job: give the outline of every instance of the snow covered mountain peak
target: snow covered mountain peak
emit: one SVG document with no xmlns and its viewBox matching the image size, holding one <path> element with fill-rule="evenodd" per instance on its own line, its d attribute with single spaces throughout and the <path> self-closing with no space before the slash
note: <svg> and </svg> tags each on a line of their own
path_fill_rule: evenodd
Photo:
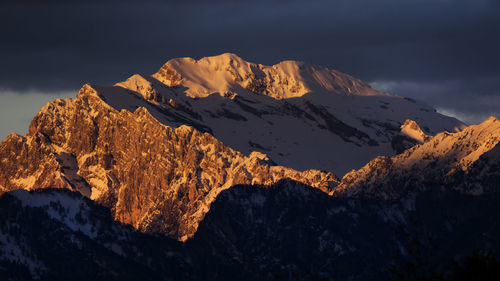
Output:
<svg viewBox="0 0 500 281">
<path fill-rule="evenodd" d="M 431 137 L 427 135 L 426 135 L 415 121 L 409 119 L 405 121 L 405 122 L 401 127 L 401 133 L 406 136 L 419 142 L 419 143 L 423 143 Z"/>
<path fill-rule="evenodd" d="M 278 100 L 299 97 L 309 93 L 333 93 L 341 95 L 387 95 L 376 91 L 360 80 L 335 70 L 299 61 L 284 61 L 272 66 L 268 66 L 248 62 L 234 54 L 227 53 L 216 56 L 208 57 L 197 60 L 190 58 L 179 58 L 170 60 L 156 73 L 151 76 L 168 86 L 179 86 L 186 87 L 186 94 L 192 98 L 206 97 L 215 93 L 225 96 L 232 93 L 253 93 L 265 95 Z"/>
<path fill-rule="evenodd" d="M 464 125 L 459 120 L 439 114 L 431 107 L 419 101 L 375 91 L 360 80 L 343 73 L 313 64 L 287 60 L 272 66 L 250 63 L 233 54 L 227 54 L 195 60 L 191 58 L 179 58 L 170 60 L 156 73 L 150 76 L 136 74 L 112 87 L 89 86 L 95 98 L 103 100 L 105 104 L 117 110 L 135 111 L 138 107 L 144 107 L 162 124 L 175 127 L 189 125 L 202 132 L 208 132 L 230 147 L 247 155 L 256 150 L 266 154 L 278 164 L 300 170 L 317 169 L 329 171 L 342 175 L 354 168 L 358 168 L 374 157 L 380 155 L 389 155 L 402 151 L 416 142 L 400 133 L 400 126 L 408 119 L 414 120 L 421 125 L 426 134 L 432 135 L 445 130 L 451 131 Z"/>
</svg>

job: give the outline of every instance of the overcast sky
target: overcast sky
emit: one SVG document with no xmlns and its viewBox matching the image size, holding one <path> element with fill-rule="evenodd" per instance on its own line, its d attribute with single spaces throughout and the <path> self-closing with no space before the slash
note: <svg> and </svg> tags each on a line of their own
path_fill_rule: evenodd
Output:
<svg viewBox="0 0 500 281">
<path fill-rule="evenodd" d="M 238 1 L 221 0 L 215 1 L 87 1 L 3 1 L 0 5 L 0 136 L 2 140 L 11 130 L 25 135 L 28 124 L 34 113 L 48 101 L 57 97 L 73 97 L 83 83 L 111 85 L 136 73 L 152 74 L 168 59 L 185 56 L 197 58 L 228 52 L 234 52 L 248 61 L 270 65 L 286 59 L 302 60 L 337 69 L 362 79 L 377 89 L 422 100 L 443 112 L 455 115 L 469 123 L 476 123 L 491 115 L 500 116 L 500 0 L 378 0 Z"/>
</svg>

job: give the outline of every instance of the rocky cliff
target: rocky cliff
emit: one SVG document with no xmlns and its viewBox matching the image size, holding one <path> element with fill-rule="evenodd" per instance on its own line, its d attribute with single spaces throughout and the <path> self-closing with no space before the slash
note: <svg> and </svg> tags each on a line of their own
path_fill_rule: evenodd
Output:
<svg viewBox="0 0 500 281">
<path fill-rule="evenodd" d="M 235 184 L 272 184 L 284 178 L 290 178 L 318 188 L 328 192 L 338 179 L 332 174 L 313 170 L 301 172 L 288 168 L 274 165 L 263 153 L 255 152 L 246 156 L 226 146 L 208 133 L 202 133 L 189 126 L 174 128 L 163 125 L 144 108 L 139 108 L 132 112 L 125 110 L 119 111 L 106 104 L 92 86 L 85 85 L 74 100 L 57 100 L 48 104 L 34 118 L 27 136 L 10 135 L 0 146 L 0 170 L 2 174 L 0 184 L 3 192 L 20 188 L 26 189 L 55 187 L 76 190 L 105 206 L 112 208 L 115 219 L 147 232 L 161 233 L 183 240 L 193 235 L 198 225 L 219 193 Z"/>
</svg>

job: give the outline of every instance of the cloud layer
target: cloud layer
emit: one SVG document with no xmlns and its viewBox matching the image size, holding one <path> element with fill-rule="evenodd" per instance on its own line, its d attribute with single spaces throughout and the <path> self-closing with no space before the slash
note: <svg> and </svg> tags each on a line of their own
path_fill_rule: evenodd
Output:
<svg viewBox="0 0 500 281">
<path fill-rule="evenodd" d="M 0 45 L 0 87 L 20 92 L 31 90 L 42 92 L 76 90 L 84 83 L 113 84 L 135 73 L 153 73 L 168 59 L 181 56 L 200 57 L 233 51 L 248 60 L 265 64 L 273 64 L 285 59 L 303 60 L 337 69 L 358 77 L 383 90 L 423 100 L 434 106 L 462 116 L 477 116 L 465 121 L 474 122 L 483 115 L 498 113 L 500 94 L 500 3 L 494 0 L 467 1 L 463 0 L 384 0 L 378 1 L 360 0 L 322 1 L 183 1 L 129 1 L 13 1 L 0 4 L 0 30 L 2 41 Z"/>
</svg>

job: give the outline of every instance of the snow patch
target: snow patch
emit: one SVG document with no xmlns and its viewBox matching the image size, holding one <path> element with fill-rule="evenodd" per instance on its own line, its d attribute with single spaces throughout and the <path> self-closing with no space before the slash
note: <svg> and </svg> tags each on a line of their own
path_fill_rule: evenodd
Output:
<svg viewBox="0 0 500 281">
<path fill-rule="evenodd" d="M 23 206 L 36 208 L 40 207 L 52 218 L 68 226 L 72 231 L 79 231 L 91 238 L 95 238 L 97 235 L 91 224 L 87 223 L 83 224 L 79 223 L 76 217 L 79 215 L 85 214 L 85 206 L 83 201 L 72 198 L 65 194 L 56 192 L 34 193 L 19 189 L 8 193 L 20 200 Z M 63 208 L 54 207 L 59 205 Z"/>
</svg>

